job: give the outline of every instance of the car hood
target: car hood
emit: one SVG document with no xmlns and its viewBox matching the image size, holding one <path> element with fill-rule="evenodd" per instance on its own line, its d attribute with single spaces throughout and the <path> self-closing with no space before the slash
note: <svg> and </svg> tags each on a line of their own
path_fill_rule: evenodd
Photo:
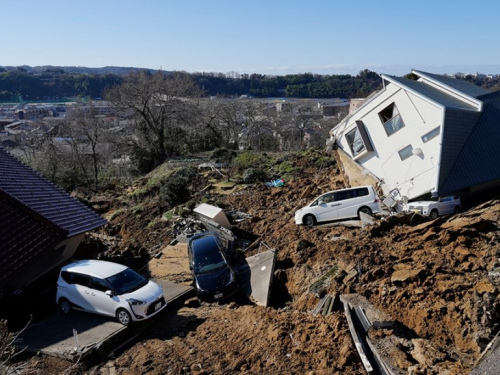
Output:
<svg viewBox="0 0 500 375">
<path fill-rule="evenodd" d="M 225 286 L 229 284 L 231 277 L 232 272 L 229 266 L 223 268 L 209 273 L 196 275 L 196 281 L 199 289 L 212 292 L 221 291 Z"/>
<path fill-rule="evenodd" d="M 417 201 L 408 203 L 409 208 L 410 207 L 415 206 L 431 206 L 429 205 L 434 204 L 438 202 L 430 201 Z"/>
<path fill-rule="evenodd" d="M 120 296 L 125 299 L 132 298 L 147 302 L 156 300 L 160 296 L 164 294 L 161 287 L 153 281 L 149 280 L 147 284 L 141 288 L 129 293 Z"/>
</svg>

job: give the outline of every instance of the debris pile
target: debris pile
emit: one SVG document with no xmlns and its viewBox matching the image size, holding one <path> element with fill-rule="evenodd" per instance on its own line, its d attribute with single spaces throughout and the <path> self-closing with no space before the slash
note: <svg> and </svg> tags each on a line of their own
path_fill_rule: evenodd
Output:
<svg viewBox="0 0 500 375">
<path fill-rule="evenodd" d="M 330 373 L 363 374 L 364 367 L 351 336 L 342 306 L 333 296 L 356 293 L 399 324 L 395 327 L 368 328 L 366 336 L 373 342 L 380 342 L 382 355 L 404 372 L 415 374 L 463 374 L 469 372 L 500 328 L 500 279 L 498 275 L 500 252 L 500 201 L 493 200 L 454 216 L 444 216 L 432 221 L 417 215 L 396 215 L 377 220 L 371 225 L 360 228 L 340 225 L 308 228 L 294 224 L 294 212 L 320 194 L 345 186 L 335 167 L 320 169 L 309 156 L 300 155 L 293 161 L 296 174 L 278 189 L 269 189 L 263 184 L 245 187 L 245 195 L 235 189 L 222 192 L 206 189 L 197 199 L 248 214 L 244 221 L 233 220 L 233 230 L 252 234 L 277 251 L 269 307 L 262 307 L 244 300 L 219 305 L 190 303 L 170 311 L 160 325 L 142 335 L 141 341 L 132 345 L 107 363 L 90 368 L 87 373 L 100 374 L 111 368 L 117 373 L 190 373 L 194 374 L 265 373 Z M 128 251 L 136 256 L 138 249 L 161 242 L 166 246 L 174 237 L 170 231 L 172 222 L 154 221 L 164 213 L 155 211 L 153 201 L 135 214 L 119 215 L 110 222 L 121 242 L 119 252 Z M 259 252 L 258 246 L 246 246 L 245 256 L 249 257 Z M 208 178 L 198 180 L 196 186 L 204 187 L 209 184 Z M 177 230 L 182 233 L 191 225 L 187 222 Z M 110 211 L 117 208 L 112 201 Z"/>
</svg>

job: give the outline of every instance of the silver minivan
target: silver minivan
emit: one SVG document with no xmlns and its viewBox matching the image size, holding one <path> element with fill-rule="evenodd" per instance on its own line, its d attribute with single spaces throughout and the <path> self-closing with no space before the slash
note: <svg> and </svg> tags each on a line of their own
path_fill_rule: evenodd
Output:
<svg viewBox="0 0 500 375">
<path fill-rule="evenodd" d="M 360 212 L 370 215 L 381 211 L 380 200 L 372 186 L 361 186 L 328 192 L 318 197 L 308 205 L 295 212 L 295 221 L 298 225 L 302 224 L 310 226 L 320 222 L 359 217 Z"/>
</svg>

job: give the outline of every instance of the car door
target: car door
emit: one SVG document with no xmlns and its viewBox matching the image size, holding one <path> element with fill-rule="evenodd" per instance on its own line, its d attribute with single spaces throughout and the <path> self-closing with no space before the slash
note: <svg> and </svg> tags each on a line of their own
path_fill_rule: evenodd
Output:
<svg viewBox="0 0 500 375">
<path fill-rule="evenodd" d="M 93 311 L 90 301 L 88 297 L 89 293 L 88 283 L 90 278 L 89 276 L 77 273 L 73 273 L 72 278 L 72 282 L 68 286 L 68 298 L 73 305 L 78 308 L 88 311 Z"/>
<path fill-rule="evenodd" d="M 337 212 L 338 214 L 338 208 L 340 205 L 340 203 L 335 201 L 335 193 L 328 193 L 320 197 L 317 205 L 315 209 L 315 215 L 318 222 L 334 220 L 338 217 Z"/>
<path fill-rule="evenodd" d="M 362 200 L 356 196 L 356 192 L 353 188 L 352 190 L 348 190 L 335 193 L 336 200 L 338 204 L 338 210 L 337 214 L 339 219 L 344 219 L 353 217 L 357 215 L 357 209 L 360 204 L 356 205 L 357 201 Z"/>
<path fill-rule="evenodd" d="M 440 198 L 439 210 L 439 214 L 442 215 L 449 214 L 453 213 L 454 205 L 453 196 L 447 196 L 449 197 L 444 197 Z"/>
<path fill-rule="evenodd" d="M 117 296 L 110 296 L 106 294 L 106 291 L 111 289 L 104 280 L 95 277 L 91 277 L 89 283 L 88 293 L 86 296 L 92 311 L 97 313 L 111 316 L 115 316 L 115 307 Z"/>
</svg>

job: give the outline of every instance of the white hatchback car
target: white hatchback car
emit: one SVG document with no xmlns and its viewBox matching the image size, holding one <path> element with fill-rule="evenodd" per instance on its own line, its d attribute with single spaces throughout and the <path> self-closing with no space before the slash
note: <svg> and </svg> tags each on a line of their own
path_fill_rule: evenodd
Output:
<svg viewBox="0 0 500 375">
<path fill-rule="evenodd" d="M 373 186 L 362 186 L 358 187 L 343 189 L 329 192 L 320 196 L 306 206 L 295 212 L 295 223 L 311 226 L 321 222 L 358 217 L 360 216 L 360 212 L 370 215 L 381 211 L 381 204 Z"/>
<path fill-rule="evenodd" d="M 162 288 L 157 284 L 125 266 L 120 264 L 105 261 L 93 260 L 81 260 L 65 266 L 61 269 L 57 285 L 57 292 L 56 301 L 59 305 L 63 313 L 68 313 L 73 309 L 115 317 L 122 325 L 128 325 L 133 321 L 140 321 L 154 316 L 167 306 Z"/>
</svg>

